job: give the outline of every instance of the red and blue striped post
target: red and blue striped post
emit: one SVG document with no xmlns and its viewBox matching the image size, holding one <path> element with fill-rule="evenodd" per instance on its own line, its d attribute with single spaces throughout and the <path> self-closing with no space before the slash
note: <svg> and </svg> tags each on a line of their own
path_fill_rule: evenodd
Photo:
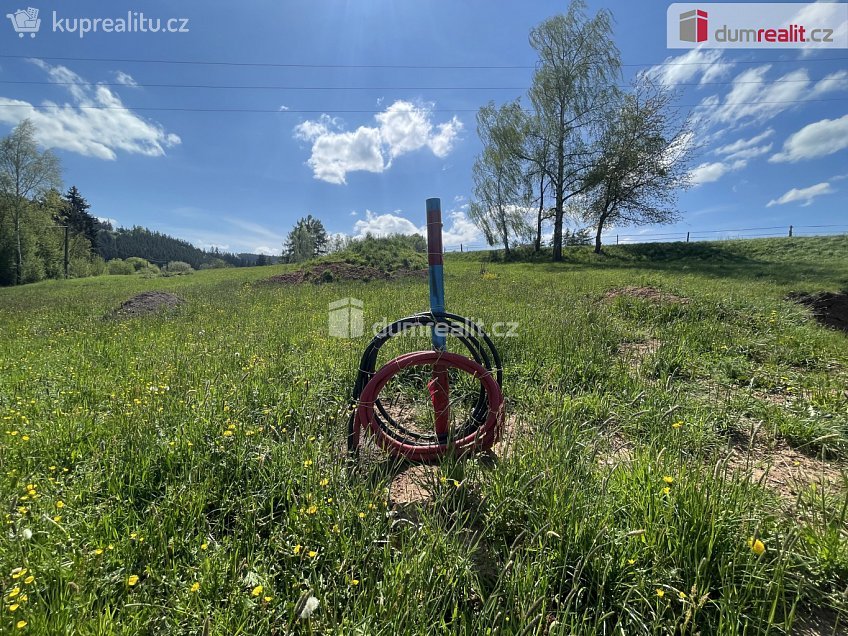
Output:
<svg viewBox="0 0 848 636">
<path fill-rule="evenodd" d="M 439 315 L 445 313 L 445 300 L 443 266 L 443 253 L 441 207 L 439 198 L 431 198 L 426 201 L 429 284 L 430 296 L 430 310 L 437 320 Z M 435 430 L 440 439 L 447 435 L 450 424 L 450 411 L 448 367 L 437 364 L 433 366 L 432 378 L 428 385 L 435 414 Z M 435 351 L 447 351 L 446 334 L 440 333 L 439 326 L 434 326 L 432 334 L 432 343 Z"/>
</svg>

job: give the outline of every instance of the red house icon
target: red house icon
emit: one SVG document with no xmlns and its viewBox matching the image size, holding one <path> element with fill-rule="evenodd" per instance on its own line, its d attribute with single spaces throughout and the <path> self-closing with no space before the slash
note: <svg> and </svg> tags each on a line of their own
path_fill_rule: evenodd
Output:
<svg viewBox="0 0 848 636">
<path fill-rule="evenodd" d="M 706 11 L 698 10 L 691 10 L 680 14 L 680 19 L 679 36 L 681 41 L 688 42 L 704 42 L 709 38 L 707 33 L 708 23 L 707 19 L 708 15 Z"/>
</svg>

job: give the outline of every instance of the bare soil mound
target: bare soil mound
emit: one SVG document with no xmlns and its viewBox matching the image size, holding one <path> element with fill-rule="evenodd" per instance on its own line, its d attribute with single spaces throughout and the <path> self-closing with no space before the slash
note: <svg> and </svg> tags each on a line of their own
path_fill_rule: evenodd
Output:
<svg viewBox="0 0 848 636">
<path fill-rule="evenodd" d="M 329 263 L 316 265 L 274 276 L 268 279 L 266 282 L 280 284 L 325 283 L 341 281 L 357 280 L 365 282 L 373 280 L 391 280 L 406 277 L 427 278 L 427 269 L 415 270 L 398 270 L 387 272 L 374 267 L 355 265 L 347 263 Z"/>
<path fill-rule="evenodd" d="M 185 301 L 172 293 L 151 291 L 141 293 L 127 300 L 118 308 L 112 312 L 111 317 L 122 318 L 136 317 L 154 314 L 164 310 L 175 308 L 184 303 Z"/>
<path fill-rule="evenodd" d="M 848 332 L 848 293 L 820 292 L 816 293 L 792 292 L 787 298 L 792 301 L 809 307 L 813 315 L 818 322 L 826 326 Z"/>
<path fill-rule="evenodd" d="M 671 302 L 683 304 L 688 303 L 688 299 L 677 295 L 661 291 L 653 287 L 641 287 L 630 286 L 622 288 L 612 289 L 603 294 L 604 299 L 613 299 L 624 296 L 648 300 L 656 302 Z"/>
</svg>

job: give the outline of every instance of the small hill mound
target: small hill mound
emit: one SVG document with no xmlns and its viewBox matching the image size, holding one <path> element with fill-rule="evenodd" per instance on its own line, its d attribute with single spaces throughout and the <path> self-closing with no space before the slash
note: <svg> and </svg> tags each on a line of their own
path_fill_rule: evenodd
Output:
<svg viewBox="0 0 848 636">
<path fill-rule="evenodd" d="M 320 283 L 353 280 L 365 281 L 376 280 L 387 280 L 405 277 L 426 277 L 427 260 L 425 239 L 418 235 L 396 235 L 387 237 L 367 237 L 350 241 L 343 249 L 328 255 L 306 262 L 297 270 L 271 277 L 268 282 L 281 284 Z"/>
<path fill-rule="evenodd" d="M 179 297 L 173 294 L 165 292 L 149 291 L 151 292 L 143 292 L 127 300 L 118 308 L 112 312 L 111 317 L 118 318 L 130 318 L 155 314 L 161 311 L 172 309 L 182 305 L 185 301 Z"/>
</svg>

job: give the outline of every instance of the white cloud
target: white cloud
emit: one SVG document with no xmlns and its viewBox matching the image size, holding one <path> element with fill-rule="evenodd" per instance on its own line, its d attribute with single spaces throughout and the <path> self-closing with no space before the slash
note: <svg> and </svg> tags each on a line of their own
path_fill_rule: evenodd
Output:
<svg viewBox="0 0 848 636">
<path fill-rule="evenodd" d="M 117 220 L 109 217 L 97 217 L 97 220 L 101 222 L 102 223 L 107 223 L 111 225 L 115 229 L 119 227 L 119 224 Z"/>
<path fill-rule="evenodd" d="M 788 72 L 771 82 L 766 78 L 771 66 L 764 65 L 754 68 L 748 69 L 737 75 L 732 81 L 731 88 L 723 98 L 713 95 L 706 98 L 695 108 L 694 115 L 696 119 L 706 125 L 732 129 L 747 124 L 764 122 L 784 111 L 797 106 L 805 101 L 848 88 L 848 73 L 843 77 L 842 72 L 833 73 L 817 83 L 813 84 L 806 69 L 801 68 Z"/>
<path fill-rule="evenodd" d="M 419 227 L 408 219 L 399 215 L 400 211 L 378 215 L 367 209 L 364 218 L 359 220 L 354 224 L 354 238 L 363 238 L 367 233 L 376 236 L 386 236 L 392 234 L 418 234 L 426 237 L 426 225 Z M 450 247 L 482 241 L 482 236 L 479 230 L 462 210 L 453 210 L 446 213 L 444 217 L 443 242 L 444 246 Z"/>
<path fill-rule="evenodd" d="M 73 103 L 58 104 L 47 100 L 41 103 L 42 110 L 28 102 L 0 96 L 0 122 L 14 126 L 27 117 L 35 124 L 37 139 L 42 145 L 107 160 L 116 160 L 118 151 L 149 156 L 164 156 L 166 149 L 182 143 L 177 135 L 166 132 L 161 125 L 144 119 L 125 107 L 118 95 L 105 86 L 91 84 L 65 66 L 51 66 L 40 60 L 32 60 L 53 82 L 61 83 L 70 94 Z"/>
<path fill-rule="evenodd" d="M 822 195 L 834 193 L 835 191 L 828 182 L 824 182 L 802 189 L 793 188 L 777 199 L 771 200 L 767 205 L 768 208 L 776 205 L 782 205 L 795 202 L 802 202 L 802 207 L 808 206 L 813 202 L 815 198 Z"/>
<path fill-rule="evenodd" d="M 707 49 L 695 48 L 679 56 L 666 58 L 663 64 L 654 66 L 645 71 L 648 76 L 668 87 L 673 87 L 685 83 L 691 83 L 700 76 L 700 83 L 703 84 L 715 81 L 726 75 L 735 63 L 722 61 L 723 51 L 715 49 Z"/>
<path fill-rule="evenodd" d="M 746 159 L 738 159 L 734 161 L 703 163 L 691 170 L 689 175 L 691 183 L 696 186 L 717 181 L 727 173 L 744 168 L 747 164 Z"/>
<path fill-rule="evenodd" d="M 115 76 L 116 82 L 125 86 L 134 88 L 139 86 L 138 84 L 132 76 L 122 71 L 116 71 Z"/>
<path fill-rule="evenodd" d="M 289 110 L 289 107 L 286 105 L 280 105 L 279 110 L 280 112 L 284 112 Z"/>
<path fill-rule="evenodd" d="M 771 150 L 773 144 L 762 145 L 758 145 L 773 134 L 774 130 L 770 128 L 750 139 L 741 139 L 721 147 L 717 148 L 714 152 L 719 155 L 726 155 L 726 160 L 736 159 L 741 160 L 745 160 L 765 154 Z"/>
<path fill-rule="evenodd" d="M 460 211 L 448 212 L 450 223 L 443 231 L 443 245 L 446 247 L 454 247 L 460 244 L 470 244 L 482 241 L 482 234 L 475 224 L 470 220 L 464 212 Z"/>
<path fill-rule="evenodd" d="M 848 71 L 844 70 L 840 70 L 829 74 L 817 82 L 813 88 L 812 93 L 812 97 L 817 97 L 827 92 L 834 92 L 848 90 Z"/>
<path fill-rule="evenodd" d="M 342 121 L 324 114 L 317 120 L 307 120 L 294 127 L 295 138 L 312 144 L 312 153 L 307 163 L 313 169 L 314 178 L 337 184 L 345 184 L 347 173 L 357 171 L 380 173 L 391 167 L 393 160 L 399 156 L 425 148 L 441 159 L 449 154 L 462 128 L 462 124 L 455 116 L 449 121 L 434 126 L 432 120 L 432 104 L 418 105 L 399 99 L 374 117 L 378 126 L 360 126 L 354 131 L 344 131 Z"/>
<path fill-rule="evenodd" d="M 820 0 L 803 6 L 799 12 L 784 24 L 784 28 L 794 24 L 825 24 L 838 25 L 832 35 L 835 42 L 845 37 L 845 33 L 848 28 L 848 23 L 845 19 L 845 12 L 844 3 Z M 808 57 L 819 49 L 810 47 L 801 50 L 802 57 Z M 827 45 L 818 45 L 823 47 Z"/>
<path fill-rule="evenodd" d="M 281 248 L 273 248 L 266 246 L 258 246 L 253 249 L 253 253 L 261 255 L 272 256 L 279 256 L 281 253 Z"/>
<path fill-rule="evenodd" d="M 805 126 L 790 136 L 784 143 L 782 152 L 776 154 L 769 158 L 769 162 L 792 162 L 826 156 L 835 153 L 848 147 L 848 114 L 838 119 L 825 119 Z"/>
<path fill-rule="evenodd" d="M 357 220 L 354 225 L 355 238 L 363 238 L 366 234 L 370 234 L 374 236 L 385 236 L 393 234 L 417 234 L 426 235 L 426 231 L 418 227 L 411 221 L 396 214 L 389 213 L 378 215 L 369 210 L 366 210 L 364 219 Z"/>
</svg>

